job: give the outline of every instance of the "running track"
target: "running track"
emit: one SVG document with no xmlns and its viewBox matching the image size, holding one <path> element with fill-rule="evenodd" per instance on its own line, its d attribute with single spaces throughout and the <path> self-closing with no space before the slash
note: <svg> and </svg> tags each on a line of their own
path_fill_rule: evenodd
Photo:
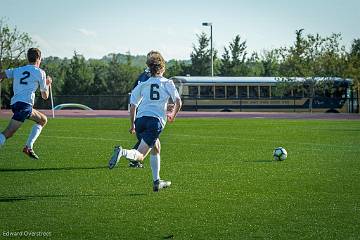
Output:
<svg viewBox="0 0 360 240">
<path fill-rule="evenodd" d="M 360 114 L 336 113 L 299 113 L 267 112 L 180 112 L 177 117 L 184 118 L 212 118 L 216 117 L 219 118 L 260 118 L 283 119 L 328 119 L 351 120 L 360 120 Z M 127 111 L 121 110 L 55 110 L 55 117 L 64 118 L 70 117 L 77 118 L 107 118 L 111 117 L 120 118 L 128 118 L 129 114 Z M 0 110 L 0 118 L 11 118 L 12 114 L 11 110 Z M 39 110 L 50 118 L 52 117 L 52 110 Z"/>
</svg>

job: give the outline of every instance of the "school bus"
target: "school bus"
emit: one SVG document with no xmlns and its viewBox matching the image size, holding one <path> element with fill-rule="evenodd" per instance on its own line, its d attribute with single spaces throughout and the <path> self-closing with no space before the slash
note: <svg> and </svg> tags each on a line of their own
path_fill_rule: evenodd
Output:
<svg viewBox="0 0 360 240">
<path fill-rule="evenodd" d="M 185 76 L 176 76 L 171 78 L 178 89 L 183 101 L 183 105 L 182 110 L 187 111 L 283 111 L 306 112 L 304 111 L 325 112 L 351 112 L 350 94 L 352 90 L 351 85 L 352 81 L 349 79 L 335 78 L 302 78 L 300 77 L 288 79 L 276 77 L 207 77 Z"/>
</svg>

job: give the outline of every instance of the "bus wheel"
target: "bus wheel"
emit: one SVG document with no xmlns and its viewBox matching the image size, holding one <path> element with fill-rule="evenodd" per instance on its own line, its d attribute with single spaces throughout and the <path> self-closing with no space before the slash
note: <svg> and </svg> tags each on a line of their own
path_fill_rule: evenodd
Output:
<svg viewBox="0 0 360 240">
<path fill-rule="evenodd" d="M 222 109 L 221 112 L 232 112 L 232 110 L 228 109 Z"/>
<path fill-rule="evenodd" d="M 328 113 L 338 113 L 340 112 L 335 109 L 329 109 L 325 112 Z"/>
</svg>

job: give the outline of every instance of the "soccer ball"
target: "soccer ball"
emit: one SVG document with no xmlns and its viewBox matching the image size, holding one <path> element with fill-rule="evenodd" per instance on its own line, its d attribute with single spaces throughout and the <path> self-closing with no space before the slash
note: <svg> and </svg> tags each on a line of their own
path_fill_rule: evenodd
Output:
<svg viewBox="0 0 360 240">
<path fill-rule="evenodd" d="M 273 153 L 274 160 L 278 161 L 282 161 L 286 159 L 287 157 L 287 153 L 286 149 L 285 149 L 282 147 L 279 147 L 275 148 L 275 149 Z"/>
</svg>

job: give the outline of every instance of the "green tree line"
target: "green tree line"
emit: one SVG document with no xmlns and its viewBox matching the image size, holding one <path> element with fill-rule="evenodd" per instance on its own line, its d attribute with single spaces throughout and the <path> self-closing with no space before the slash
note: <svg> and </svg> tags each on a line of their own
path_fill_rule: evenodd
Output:
<svg viewBox="0 0 360 240">
<path fill-rule="evenodd" d="M 272 49 L 259 52 L 249 52 L 246 40 L 242 39 L 240 35 L 236 35 L 223 50 L 223 54 L 218 57 L 218 50 L 214 49 L 213 53 L 214 65 L 214 75 L 219 76 L 271 76 L 287 78 L 296 77 L 304 77 L 310 79 L 314 77 L 333 77 L 352 78 L 358 93 L 360 89 L 360 39 L 354 39 L 348 51 L 341 43 L 341 33 L 323 37 L 318 34 L 304 34 L 304 29 L 295 30 L 294 42 L 291 46 Z M 53 95 L 127 95 L 139 75 L 145 69 L 146 56 L 133 56 L 129 53 L 123 54 L 112 53 L 100 59 L 87 59 L 75 51 L 72 58 L 60 58 L 55 56 L 45 57 L 42 63 L 42 67 L 53 79 Z M 0 18 L 0 70 L 18 66 L 26 63 L 26 51 L 31 46 L 37 46 L 29 34 L 20 32 L 15 28 L 9 27 L 4 20 Z M 168 60 L 167 65 L 166 77 L 187 75 L 196 76 L 209 76 L 211 72 L 211 53 L 209 45 L 210 38 L 204 33 L 197 36 L 198 42 L 194 44 L 189 60 Z M 3 107 L 9 107 L 10 98 L 12 94 L 11 81 L 4 81 L 1 85 L 1 103 Z"/>
</svg>

